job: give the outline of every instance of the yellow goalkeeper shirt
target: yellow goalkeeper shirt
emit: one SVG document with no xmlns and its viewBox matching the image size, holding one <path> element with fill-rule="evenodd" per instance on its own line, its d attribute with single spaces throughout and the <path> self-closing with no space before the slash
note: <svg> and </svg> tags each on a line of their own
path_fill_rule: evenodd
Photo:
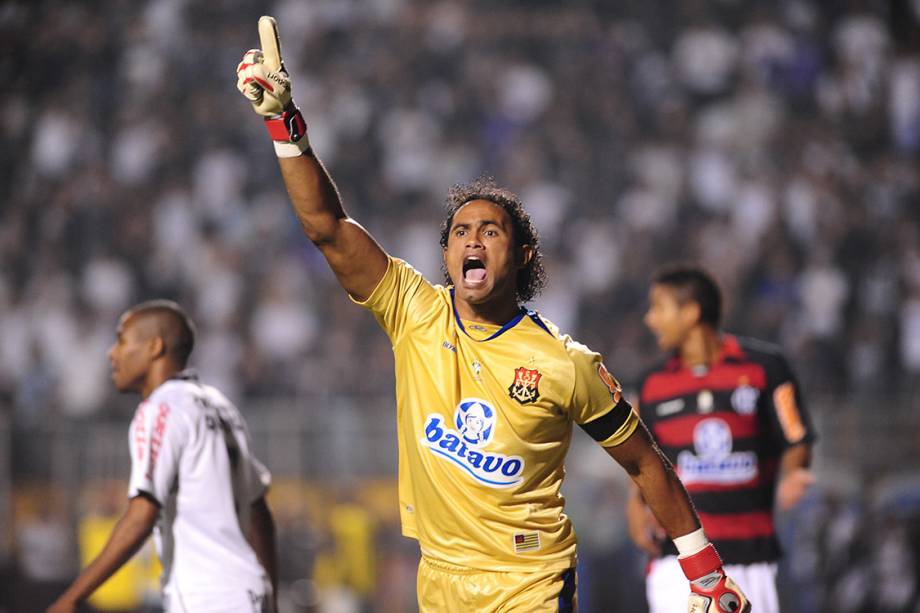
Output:
<svg viewBox="0 0 920 613">
<path fill-rule="evenodd" d="M 392 257 L 382 280 L 362 306 L 371 310 L 390 338 L 395 357 L 399 460 L 399 497 L 403 535 L 418 539 L 423 555 L 473 568 L 496 571 L 538 571 L 574 567 L 576 538 L 560 492 L 573 421 L 604 446 L 614 446 L 629 438 L 639 422 L 597 353 L 559 333 L 556 327 L 536 313 L 524 310 L 502 327 L 462 321 L 456 316 L 451 288 L 430 285 L 413 267 Z"/>
</svg>

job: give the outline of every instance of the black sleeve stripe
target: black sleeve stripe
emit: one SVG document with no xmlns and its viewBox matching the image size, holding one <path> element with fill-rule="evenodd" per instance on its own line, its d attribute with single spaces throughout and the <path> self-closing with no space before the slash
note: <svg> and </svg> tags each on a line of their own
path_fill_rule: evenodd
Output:
<svg viewBox="0 0 920 613">
<path fill-rule="evenodd" d="M 595 420 L 579 425 L 584 431 L 596 441 L 601 442 L 607 439 L 623 426 L 629 417 L 632 410 L 630 403 L 621 397 L 620 401 L 608 412 Z"/>
</svg>

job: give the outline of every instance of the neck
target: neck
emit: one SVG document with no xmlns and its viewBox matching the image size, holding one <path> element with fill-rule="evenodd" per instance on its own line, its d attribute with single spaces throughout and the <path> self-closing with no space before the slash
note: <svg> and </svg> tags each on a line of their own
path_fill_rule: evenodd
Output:
<svg viewBox="0 0 920 613">
<path fill-rule="evenodd" d="M 691 329 L 686 338 L 681 345 L 680 350 L 681 359 L 685 365 L 690 367 L 699 366 L 710 367 L 718 360 L 721 350 L 721 340 L 719 332 L 706 325 L 698 325 Z"/>
<path fill-rule="evenodd" d="M 152 364 L 149 370 L 141 389 L 141 394 L 143 399 L 147 399 L 153 392 L 157 388 L 163 383 L 181 370 L 169 360 L 158 360 Z"/>
<path fill-rule="evenodd" d="M 464 301 L 454 293 L 454 303 L 457 314 L 463 320 L 502 326 L 515 317 L 521 309 L 514 300 L 499 300 L 478 304 L 472 304 Z"/>
</svg>

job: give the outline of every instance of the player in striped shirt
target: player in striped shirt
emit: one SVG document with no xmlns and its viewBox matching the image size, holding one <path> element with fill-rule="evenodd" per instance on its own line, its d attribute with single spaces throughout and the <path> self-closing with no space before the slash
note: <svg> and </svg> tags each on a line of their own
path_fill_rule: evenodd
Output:
<svg viewBox="0 0 920 613">
<path fill-rule="evenodd" d="M 638 387 L 640 416 L 674 466 L 690 495 L 705 530 L 723 557 L 727 570 L 747 594 L 756 613 L 779 612 L 775 580 L 779 549 L 772 516 L 775 499 L 783 510 L 795 506 L 814 479 L 808 469 L 815 434 L 801 400 L 800 388 L 787 362 L 775 346 L 720 332 L 721 294 L 711 275 L 696 267 L 682 266 L 663 269 L 654 276 L 650 291 L 650 305 L 644 320 L 668 357 L 644 376 Z M 647 579 L 647 593 L 651 613 L 671 613 L 687 594 L 674 549 L 662 536 L 660 528 L 648 512 L 640 492 L 633 487 L 628 509 L 631 536 L 638 546 L 654 556 Z"/>
</svg>

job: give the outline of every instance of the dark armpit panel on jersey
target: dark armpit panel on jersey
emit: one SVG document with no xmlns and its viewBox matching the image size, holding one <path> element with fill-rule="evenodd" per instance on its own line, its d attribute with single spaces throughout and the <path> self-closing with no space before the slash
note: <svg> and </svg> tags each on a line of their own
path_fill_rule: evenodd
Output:
<svg viewBox="0 0 920 613">
<path fill-rule="evenodd" d="M 632 410 L 631 404 L 622 397 L 619 401 L 612 409 L 602 416 L 592 421 L 579 425 L 584 431 L 596 441 L 600 442 L 606 440 L 618 430 L 628 419 Z"/>
</svg>

